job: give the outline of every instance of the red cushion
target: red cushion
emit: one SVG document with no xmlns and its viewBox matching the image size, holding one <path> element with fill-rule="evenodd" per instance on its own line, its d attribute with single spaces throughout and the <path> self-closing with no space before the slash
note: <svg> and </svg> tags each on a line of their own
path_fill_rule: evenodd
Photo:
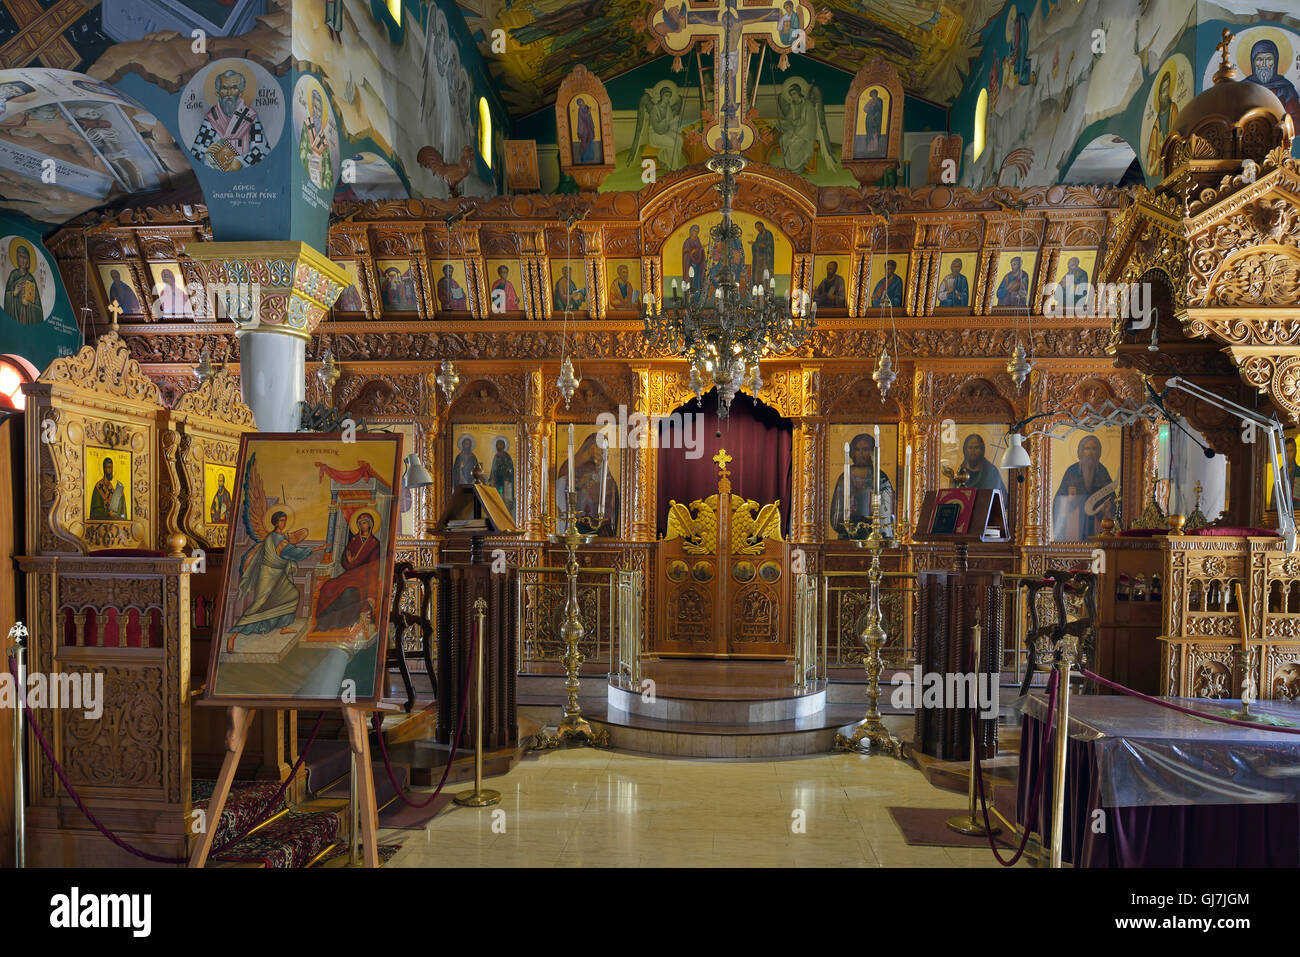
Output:
<svg viewBox="0 0 1300 957">
<path fill-rule="evenodd" d="M 1189 532 L 1186 534 L 1208 536 L 1239 537 L 1277 537 L 1277 531 L 1272 529 L 1248 527 L 1204 527 Z"/>
</svg>

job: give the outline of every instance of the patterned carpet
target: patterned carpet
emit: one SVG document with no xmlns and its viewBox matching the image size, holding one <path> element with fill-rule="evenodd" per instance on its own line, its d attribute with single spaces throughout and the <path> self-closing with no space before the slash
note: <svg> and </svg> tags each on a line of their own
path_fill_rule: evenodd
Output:
<svg viewBox="0 0 1300 957">
<path fill-rule="evenodd" d="M 304 868 L 338 839 L 341 828 L 339 815 L 335 813 L 308 813 L 289 811 L 229 850 L 213 857 L 217 860 L 232 863 L 259 864 L 264 867 L 277 869 Z"/>
<path fill-rule="evenodd" d="M 232 785 L 220 818 L 216 825 L 213 847 L 219 847 L 240 833 L 266 812 L 269 803 L 281 786 L 276 782 L 236 781 Z M 193 809 L 206 811 L 215 786 L 215 779 L 196 779 L 192 781 L 191 796 Z M 276 812 L 284 808 L 284 802 L 282 798 L 276 808 Z"/>
<path fill-rule="evenodd" d="M 350 852 L 350 847 L 346 842 L 342 842 L 332 849 L 321 859 L 311 866 L 316 867 L 339 866 L 333 863 L 341 858 L 347 858 Z M 401 848 L 400 844 L 394 845 L 382 844 L 377 848 L 381 867 L 394 857 Z"/>
</svg>

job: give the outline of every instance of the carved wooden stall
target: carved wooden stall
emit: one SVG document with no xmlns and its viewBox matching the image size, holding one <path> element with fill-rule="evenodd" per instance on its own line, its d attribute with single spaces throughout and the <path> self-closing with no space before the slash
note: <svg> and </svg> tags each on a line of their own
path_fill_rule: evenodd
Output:
<svg viewBox="0 0 1300 957">
<path fill-rule="evenodd" d="M 161 401 L 157 385 L 144 375 L 119 336 L 110 332 L 72 357 L 56 360 L 27 391 L 28 539 L 31 554 L 18 559 L 26 580 L 31 635 L 30 670 L 103 681 L 102 715 L 88 716 L 85 708 L 38 707 L 35 716 L 70 781 L 106 826 L 144 851 L 163 856 L 185 856 L 189 847 L 192 764 L 196 763 L 191 711 L 194 620 L 210 621 L 210 607 L 199 599 L 214 592 L 221 560 L 214 533 L 201 530 L 204 466 L 232 463 L 230 446 L 252 421 L 229 378 L 219 376 L 185 399 L 174 422 Z M 139 864 L 96 833 L 59 784 L 33 733 L 29 737 L 29 862 L 39 865 Z M 196 544 L 209 549 L 206 573 L 191 573 L 184 530 L 194 529 Z M 220 731 L 211 732 L 220 751 Z"/>
<path fill-rule="evenodd" d="M 1300 697 L 1300 557 L 1286 554 L 1281 540 L 1275 537 L 1234 537 L 1215 535 L 1170 536 L 1165 540 L 1164 617 L 1161 693 L 1212 698 L 1239 697 L 1245 673 L 1244 642 L 1256 649 L 1253 677 L 1257 697 L 1294 701 Z M 1235 593 L 1240 586 L 1242 599 L 1240 607 Z M 1240 610 L 1244 611 L 1245 635 Z"/>
</svg>

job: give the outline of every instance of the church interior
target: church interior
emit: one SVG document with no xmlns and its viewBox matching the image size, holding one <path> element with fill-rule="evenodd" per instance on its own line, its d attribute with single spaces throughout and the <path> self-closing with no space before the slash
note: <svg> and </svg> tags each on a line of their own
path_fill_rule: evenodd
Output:
<svg viewBox="0 0 1300 957">
<path fill-rule="evenodd" d="M 857 867 L 1085 869 L 1300 867 L 1300 457 L 1300 91 L 1300 15 L 1231 0 L 0 0 L 0 629 L 0 864 L 8 868 Z"/>
</svg>

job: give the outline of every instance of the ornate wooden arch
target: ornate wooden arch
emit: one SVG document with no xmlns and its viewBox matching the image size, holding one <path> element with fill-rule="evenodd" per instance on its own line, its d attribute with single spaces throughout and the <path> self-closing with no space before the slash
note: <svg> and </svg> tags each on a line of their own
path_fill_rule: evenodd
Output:
<svg viewBox="0 0 1300 957">
<path fill-rule="evenodd" d="M 812 248 L 813 224 L 817 209 L 817 190 L 801 178 L 763 163 L 751 163 L 737 177 L 737 194 L 734 201 L 734 210 L 762 217 L 789 240 L 795 252 L 809 253 Z M 720 177 L 703 166 L 693 166 L 658 181 L 650 187 L 641 210 L 642 255 L 659 255 L 666 240 L 680 227 L 697 216 L 718 213 L 717 183 Z"/>
<path fill-rule="evenodd" d="M 521 418 L 526 412 L 523 391 L 518 395 L 505 394 L 500 386 L 503 380 L 479 377 L 462 384 L 444 410 L 443 419 L 447 422 L 488 422 Z"/>
<path fill-rule="evenodd" d="M 617 416 L 619 404 L 629 404 L 626 387 L 620 388 L 619 376 L 589 374 L 583 376 L 569 403 L 566 407 L 553 377 L 546 377 L 543 404 L 543 412 L 556 422 L 579 422 L 594 421 L 597 416 L 605 412 Z"/>
<path fill-rule="evenodd" d="M 1007 416 L 1014 420 L 1019 416 L 1020 397 L 1009 377 L 1004 374 L 995 375 L 962 373 L 930 373 L 930 402 L 933 415 L 956 418 L 965 421 L 975 421 L 982 418 Z"/>
<path fill-rule="evenodd" d="M 905 418 L 903 407 L 899 399 L 905 396 L 904 390 L 892 391 L 883 401 L 878 387 L 869 374 L 828 376 L 824 387 L 822 413 L 829 421 L 866 421 L 898 422 Z"/>
</svg>

